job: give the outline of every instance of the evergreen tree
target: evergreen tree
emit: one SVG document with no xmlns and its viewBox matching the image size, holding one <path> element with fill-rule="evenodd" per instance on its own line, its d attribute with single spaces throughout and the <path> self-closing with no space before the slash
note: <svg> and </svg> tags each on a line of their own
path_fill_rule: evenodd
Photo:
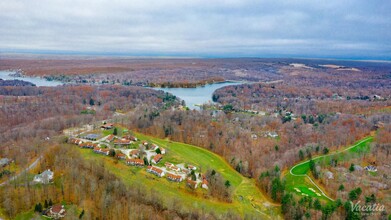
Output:
<svg viewBox="0 0 391 220">
<path fill-rule="evenodd" d="M 361 195 L 362 191 L 360 187 L 356 188 L 353 190 L 349 192 L 349 199 L 353 201 L 354 200 L 359 199 L 357 198 Z"/>
<path fill-rule="evenodd" d="M 320 202 L 319 199 L 316 199 L 314 202 L 314 209 L 319 210 L 321 210 L 322 207 Z"/>
<path fill-rule="evenodd" d="M 354 165 L 353 163 L 352 163 L 349 168 L 349 171 L 352 172 L 355 170 Z"/>
<path fill-rule="evenodd" d="M 148 160 L 145 156 L 143 159 L 144 160 L 144 164 L 148 166 L 149 164 Z"/>
<path fill-rule="evenodd" d="M 284 192 L 284 188 L 283 184 L 282 184 L 280 179 L 278 177 L 274 179 L 273 179 L 272 183 L 271 196 L 274 201 L 279 201 L 283 192 Z"/>
<path fill-rule="evenodd" d="M 114 149 L 110 149 L 109 152 L 109 156 L 113 157 L 117 154 L 116 153 Z"/>
<path fill-rule="evenodd" d="M 34 210 L 36 212 L 40 212 L 38 213 L 42 212 L 42 207 L 41 203 L 37 203 L 39 204 L 36 204 Z"/>
<path fill-rule="evenodd" d="M 154 151 L 158 154 L 161 154 L 161 152 L 160 148 L 158 148 Z"/>
<path fill-rule="evenodd" d="M 83 209 L 79 216 L 79 220 L 80 219 L 84 216 L 84 211 L 85 213 L 84 209 Z"/>
<path fill-rule="evenodd" d="M 281 201 L 281 203 L 282 213 L 285 214 L 287 213 L 289 209 L 292 204 L 292 198 L 293 200 L 292 194 L 288 193 L 286 195 L 285 193 Z"/>
<path fill-rule="evenodd" d="M 304 154 L 302 150 L 299 150 L 299 156 L 300 160 L 303 160 L 304 158 Z"/>
<path fill-rule="evenodd" d="M 347 201 L 346 203 L 345 201 L 344 207 L 346 211 L 346 218 L 344 219 L 349 220 L 361 220 L 361 216 L 359 212 L 355 210 L 354 211 L 352 205 L 351 201 Z"/>
</svg>

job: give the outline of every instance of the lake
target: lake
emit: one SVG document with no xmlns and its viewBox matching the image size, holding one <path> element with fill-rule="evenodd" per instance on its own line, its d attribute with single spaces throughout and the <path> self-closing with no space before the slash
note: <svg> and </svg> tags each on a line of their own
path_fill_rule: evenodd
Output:
<svg viewBox="0 0 391 220">
<path fill-rule="evenodd" d="M 51 87 L 54 86 L 63 85 L 63 83 L 59 81 L 49 81 L 43 78 L 35 77 L 19 77 L 11 76 L 8 74 L 13 74 L 16 72 L 8 71 L 0 71 L 0 78 L 4 80 L 21 80 L 33 83 L 37 86 L 47 86 Z"/>
<path fill-rule="evenodd" d="M 186 105 L 187 106 L 191 109 L 195 109 L 199 110 L 200 109 L 197 105 L 212 102 L 212 95 L 214 91 L 225 86 L 231 85 L 235 85 L 244 84 L 240 82 L 224 82 L 222 83 L 208 84 L 204 86 L 200 87 L 192 88 L 155 88 L 153 89 L 162 90 L 168 92 L 172 94 L 185 101 Z"/>
</svg>

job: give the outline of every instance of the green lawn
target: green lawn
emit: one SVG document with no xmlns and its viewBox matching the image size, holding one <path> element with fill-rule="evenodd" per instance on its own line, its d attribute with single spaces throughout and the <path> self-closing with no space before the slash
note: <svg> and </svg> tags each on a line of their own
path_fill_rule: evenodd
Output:
<svg viewBox="0 0 391 220">
<path fill-rule="evenodd" d="M 24 212 L 17 215 L 14 219 L 17 220 L 26 220 L 30 219 L 45 220 L 51 219 L 52 218 L 45 217 L 41 215 L 36 213 L 32 210 L 26 212 Z"/>
<path fill-rule="evenodd" d="M 205 149 L 186 144 L 164 140 L 136 133 L 135 135 L 141 140 L 146 140 L 149 142 L 154 143 L 166 149 L 166 154 L 158 165 L 161 166 L 166 162 L 191 164 L 196 166 L 198 171 L 205 173 L 207 169 L 213 169 L 221 174 L 225 179 L 230 181 L 233 192 L 233 203 L 228 203 L 222 202 L 210 197 L 207 198 L 207 190 L 198 187 L 195 191 L 188 188 L 184 182 L 178 183 L 169 182 L 166 178 L 159 178 L 146 172 L 144 168 L 140 168 L 128 166 L 123 163 L 112 158 L 96 154 L 87 149 L 78 149 L 85 158 L 95 160 L 104 160 L 108 170 L 123 180 L 127 184 L 131 186 L 137 182 L 149 188 L 160 192 L 166 200 L 162 202 L 167 202 L 175 198 L 188 209 L 197 208 L 201 207 L 206 210 L 212 211 L 218 214 L 226 213 L 230 211 L 243 215 L 248 214 L 257 215 L 261 218 L 269 218 L 273 219 L 280 218 L 280 207 L 268 202 L 266 198 L 261 193 L 256 186 L 254 180 L 244 177 L 237 172 L 221 157 Z"/>
<path fill-rule="evenodd" d="M 309 160 L 305 161 L 296 165 L 287 173 L 285 177 L 286 185 L 287 190 L 297 194 L 297 195 L 301 195 L 304 193 L 312 197 L 319 198 L 328 202 L 333 201 L 324 196 L 322 193 L 309 179 L 306 175 L 309 175 L 309 171 L 310 169 L 309 164 Z M 338 151 L 332 152 L 330 154 L 314 157 L 313 160 L 315 163 L 319 163 L 327 167 L 330 163 L 331 159 L 337 159 L 338 161 L 342 161 L 348 156 L 354 156 L 358 154 L 363 153 L 369 152 L 370 148 L 369 144 L 373 141 L 373 137 L 368 137 L 356 142 L 354 145 L 347 148 L 342 149 Z M 314 192 L 308 189 L 311 188 L 315 190 Z M 322 195 L 321 196 L 317 195 L 316 192 Z M 301 190 L 298 193 L 296 189 Z"/>
</svg>

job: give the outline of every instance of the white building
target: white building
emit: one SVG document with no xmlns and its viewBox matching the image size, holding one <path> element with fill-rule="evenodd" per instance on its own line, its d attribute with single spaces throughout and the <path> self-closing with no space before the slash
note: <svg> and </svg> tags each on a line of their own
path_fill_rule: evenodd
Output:
<svg viewBox="0 0 391 220">
<path fill-rule="evenodd" d="M 40 174 L 35 175 L 33 181 L 37 183 L 47 184 L 54 179 L 53 178 L 54 173 L 49 169 L 45 171 Z"/>
</svg>

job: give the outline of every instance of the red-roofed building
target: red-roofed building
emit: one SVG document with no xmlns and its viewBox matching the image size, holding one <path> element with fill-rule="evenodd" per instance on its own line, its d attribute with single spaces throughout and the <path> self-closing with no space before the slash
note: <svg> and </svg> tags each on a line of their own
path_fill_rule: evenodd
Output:
<svg viewBox="0 0 391 220">
<path fill-rule="evenodd" d="M 58 205 L 54 205 L 47 211 L 46 215 L 54 219 L 57 219 L 65 217 L 66 213 L 66 211 L 63 205 L 57 204 Z"/>
<path fill-rule="evenodd" d="M 110 135 L 105 139 L 109 142 L 111 142 L 115 139 L 115 135 L 111 134 L 112 135 Z"/>
<path fill-rule="evenodd" d="M 188 165 L 188 169 L 192 170 L 196 170 L 197 168 L 196 167 L 192 165 Z"/>
<path fill-rule="evenodd" d="M 98 146 L 98 145 L 91 142 L 87 142 L 85 143 L 79 144 L 79 147 L 82 148 L 87 148 L 92 149 Z"/>
<path fill-rule="evenodd" d="M 138 158 L 139 154 L 140 151 L 136 149 L 137 150 L 133 150 L 129 152 L 129 156 L 133 157 L 134 158 Z"/>
<path fill-rule="evenodd" d="M 132 159 L 127 159 L 126 162 L 128 165 L 138 166 L 140 167 L 144 166 L 144 161 L 141 159 L 136 159 L 130 158 Z"/>
<path fill-rule="evenodd" d="M 111 150 L 107 149 L 103 149 L 98 147 L 95 147 L 93 151 L 96 153 L 105 155 L 109 155 L 109 151 Z"/>
<path fill-rule="evenodd" d="M 197 188 L 198 184 L 197 182 L 190 179 L 187 179 L 187 184 L 190 188 L 195 189 Z"/>
<path fill-rule="evenodd" d="M 108 156 L 110 151 L 110 149 L 101 149 L 101 154 Z"/>
<path fill-rule="evenodd" d="M 166 168 L 169 169 L 173 170 L 177 172 L 181 171 L 181 169 L 173 164 L 166 162 L 165 165 Z"/>
<path fill-rule="evenodd" d="M 114 156 L 119 159 L 124 160 L 127 158 L 125 154 L 121 153 L 119 153 Z"/>
<path fill-rule="evenodd" d="M 152 160 L 152 163 L 156 164 L 164 157 L 160 154 L 157 154 L 157 156 L 156 154 Z"/>
<path fill-rule="evenodd" d="M 151 144 L 151 150 L 155 151 L 160 147 L 155 144 Z"/>
<path fill-rule="evenodd" d="M 191 171 L 185 168 L 183 168 L 180 170 L 186 174 L 190 174 L 191 172 Z"/>
<path fill-rule="evenodd" d="M 124 139 L 117 139 L 114 141 L 114 145 L 129 145 L 133 142 L 127 139 L 122 138 Z"/>
<path fill-rule="evenodd" d="M 115 126 L 112 124 L 105 124 L 101 126 L 102 129 L 107 130 L 111 129 Z"/>
<path fill-rule="evenodd" d="M 123 137 L 132 141 L 138 141 L 138 139 L 136 137 L 129 135 Z"/>
<path fill-rule="evenodd" d="M 175 182 L 180 182 L 184 179 L 183 178 L 182 176 L 169 173 L 167 173 L 167 179 L 168 179 Z"/>
<path fill-rule="evenodd" d="M 71 138 L 70 140 L 69 138 L 69 143 L 79 145 L 83 143 L 84 142 L 79 139 L 75 138 Z"/>
<path fill-rule="evenodd" d="M 159 177 L 163 177 L 165 174 L 165 172 L 161 169 L 157 167 L 152 166 L 148 166 L 147 171 L 148 172 L 152 173 Z"/>
<path fill-rule="evenodd" d="M 208 189 L 208 181 L 206 179 L 205 177 L 202 181 L 202 186 L 201 184 L 202 188 L 207 189 Z"/>
</svg>

